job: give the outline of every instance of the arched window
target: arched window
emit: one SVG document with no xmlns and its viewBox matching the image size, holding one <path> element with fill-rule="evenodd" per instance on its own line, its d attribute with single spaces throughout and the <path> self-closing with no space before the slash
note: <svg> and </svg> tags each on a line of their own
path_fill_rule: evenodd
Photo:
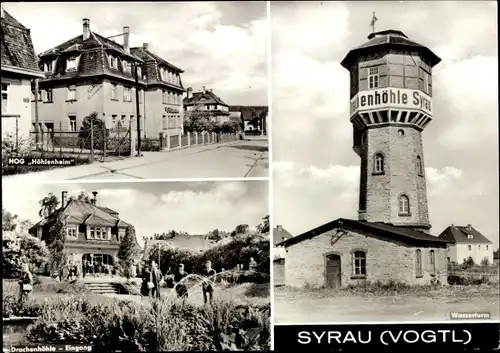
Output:
<svg viewBox="0 0 500 353">
<path fill-rule="evenodd" d="M 434 250 L 430 250 L 430 255 L 431 273 L 433 275 L 435 275 L 436 271 L 435 256 L 435 252 Z"/>
<path fill-rule="evenodd" d="M 363 251 L 356 251 L 352 253 L 353 259 L 353 275 L 356 276 L 366 276 L 366 253 Z"/>
<path fill-rule="evenodd" d="M 417 171 L 419 176 L 423 176 L 423 168 L 422 161 L 420 156 L 417 156 Z"/>
<path fill-rule="evenodd" d="M 399 212 L 400 214 L 404 214 L 406 215 L 410 213 L 410 209 L 409 200 L 408 196 L 404 195 L 401 195 L 399 198 Z"/>
<path fill-rule="evenodd" d="M 416 252 L 416 277 L 422 277 L 422 254 L 420 249 L 417 249 Z"/>
<path fill-rule="evenodd" d="M 384 158 L 382 154 L 381 153 L 377 153 L 374 157 L 374 173 L 379 174 L 385 173 L 384 172 Z"/>
</svg>

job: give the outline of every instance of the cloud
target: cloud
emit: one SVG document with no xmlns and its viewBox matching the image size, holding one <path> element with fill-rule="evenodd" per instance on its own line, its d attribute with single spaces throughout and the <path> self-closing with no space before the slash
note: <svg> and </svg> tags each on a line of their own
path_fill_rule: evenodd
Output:
<svg viewBox="0 0 500 353">
<path fill-rule="evenodd" d="M 33 222 L 38 221 L 39 200 L 52 191 L 59 199 L 62 191 L 68 191 L 68 196 L 75 196 L 82 191 L 89 194 L 94 190 L 98 191 L 98 204 L 112 209 L 120 213 L 120 218 L 134 226 L 140 242 L 143 236 L 151 236 L 155 233 L 161 233 L 170 230 L 185 231 L 191 234 L 204 234 L 213 229 L 233 230 L 238 224 L 247 224 L 253 228 L 261 222 L 262 217 L 269 213 L 268 208 L 268 189 L 267 182 L 216 182 L 206 186 L 190 189 L 187 184 L 179 183 L 174 187 L 168 186 L 175 183 L 150 183 L 76 184 L 48 184 L 28 185 L 11 183 L 2 190 L 3 206 L 9 211 Z"/>
<path fill-rule="evenodd" d="M 203 85 L 211 89 L 228 104 L 233 105 L 267 104 L 267 82 L 266 49 L 267 22 L 264 10 L 260 16 L 241 23 L 237 20 L 231 21 L 231 16 L 238 17 L 236 12 L 245 11 L 245 5 L 232 9 L 233 13 L 224 14 L 216 2 L 199 2 L 195 3 L 97 3 L 93 4 L 79 3 L 12 3 L 4 8 L 30 30 L 36 51 L 42 52 L 82 33 L 81 20 L 84 16 L 90 19 L 91 30 L 104 36 L 111 36 L 121 33 L 123 26 L 130 26 L 130 46 L 140 46 L 144 43 L 149 43 L 151 50 L 161 57 L 184 70 L 182 77 L 183 82 L 186 87 L 192 86 L 194 90 L 200 90 Z M 121 44 L 121 37 L 114 39 Z M 262 3 L 263 10 L 267 4 Z"/>
</svg>

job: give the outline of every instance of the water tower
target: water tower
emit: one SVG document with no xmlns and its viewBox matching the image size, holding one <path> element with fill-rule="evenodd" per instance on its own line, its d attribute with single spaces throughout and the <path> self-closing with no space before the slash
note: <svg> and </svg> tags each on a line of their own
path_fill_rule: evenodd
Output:
<svg viewBox="0 0 500 353">
<path fill-rule="evenodd" d="M 359 220 L 374 222 L 383 222 L 428 232 L 430 228 L 428 211 L 422 138 L 422 132 L 432 119 L 432 68 L 441 61 L 430 49 L 411 40 L 401 31 L 393 30 L 386 30 L 372 33 L 368 37 L 368 42 L 350 51 L 340 64 L 350 72 L 350 120 L 353 126 L 353 149 L 361 157 L 361 168 L 359 198 Z"/>
</svg>

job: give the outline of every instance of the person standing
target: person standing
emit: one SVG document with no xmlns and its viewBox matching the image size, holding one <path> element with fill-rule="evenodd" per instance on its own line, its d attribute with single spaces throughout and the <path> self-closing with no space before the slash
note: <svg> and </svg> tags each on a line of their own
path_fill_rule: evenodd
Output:
<svg viewBox="0 0 500 353">
<path fill-rule="evenodd" d="M 20 288 L 20 292 L 19 301 L 21 302 L 25 302 L 30 292 L 31 293 L 33 289 L 33 276 L 29 269 L 28 265 L 25 262 L 22 266 L 22 268 L 19 282 Z"/>
<path fill-rule="evenodd" d="M 162 275 L 155 261 L 152 261 L 151 263 L 150 282 L 154 285 L 152 289 L 151 288 L 151 293 L 152 297 L 160 299 L 160 283 Z"/>
<path fill-rule="evenodd" d="M 174 277 L 174 281 L 176 282 L 176 287 L 175 285 L 177 296 L 180 298 L 187 299 L 188 297 L 188 292 L 187 287 L 184 280 L 188 275 L 186 271 L 185 273 L 184 266 L 184 264 L 180 263 L 177 271 Z"/>
<path fill-rule="evenodd" d="M 206 277 L 203 282 L 202 285 L 204 304 L 207 304 L 208 296 L 211 304 L 213 300 L 214 282 L 216 276 L 216 272 L 212 267 L 211 261 L 206 261 L 205 266 L 205 277 Z"/>
<path fill-rule="evenodd" d="M 150 283 L 152 284 L 150 281 L 151 274 L 149 268 L 146 266 L 144 266 L 142 273 L 141 296 L 148 297 L 152 294 L 151 293 Z"/>
<path fill-rule="evenodd" d="M 251 257 L 250 260 L 249 266 L 249 270 L 256 270 L 257 266 L 257 262 L 255 261 L 253 257 Z"/>
</svg>

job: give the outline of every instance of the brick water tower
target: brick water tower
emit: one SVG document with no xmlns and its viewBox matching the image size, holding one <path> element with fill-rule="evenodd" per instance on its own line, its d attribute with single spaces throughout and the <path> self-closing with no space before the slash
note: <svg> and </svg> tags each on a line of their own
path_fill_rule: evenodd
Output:
<svg viewBox="0 0 500 353">
<path fill-rule="evenodd" d="M 422 135 L 423 130 L 432 121 L 432 68 L 441 61 L 430 49 L 411 40 L 401 31 L 392 30 L 371 33 L 368 37 L 369 41 L 350 51 L 340 64 L 350 72 L 350 120 L 353 126 L 353 149 L 361 157 L 361 168 L 359 198 L 359 220 L 374 222 L 383 222 L 428 232 L 431 227 L 429 220 L 426 187 Z"/>
</svg>

